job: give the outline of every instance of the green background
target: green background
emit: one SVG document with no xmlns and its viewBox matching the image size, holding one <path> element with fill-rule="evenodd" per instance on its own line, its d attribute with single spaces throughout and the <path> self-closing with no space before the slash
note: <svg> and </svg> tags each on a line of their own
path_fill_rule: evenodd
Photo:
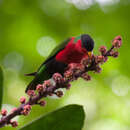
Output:
<svg viewBox="0 0 130 130">
<path fill-rule="evenodd" d="M 123 39 L 123 45 L 119 51 L 121 55 L 116 59 L 110 58 L 102 67 L 102 73 L 97 75 L 90 73 L 92 76 L 92 81 L 88 82 L 84 81 L 81 79 L 72 83 L 72 88 L 66 92 L 63 98 L 59 99 L 51 98 L 47 98 L 47 106 L 43 108 L 38 106 L 34 106 L 30 115 L 26 117 L 22 116 L 17 118 L 20 127 L 38 117 L 54 110 L 68 104 L 78 104 L 83 105 L 86 113 L 86 117 L 83 130 L 130 130 L 130 66 L 129 56 L 130 54 L 129 48 L 130 34 L 130 19 L 129 15 L 130 11 L 130 0 L 79 0 L 63 0 L 0 0 L 0 63 L 4 72 L 4 86 L 3 107 L 9 110 L 13 107 L 17 107 L 19 104 L 19 98 L 22 96 L 26 96 L 24 92 L 25 88 L 32 78 L 23 76 L 26 73 L 34 72 L 47 57 L 53 48 L 63 40 L 71 36 L 76 36 L 85 33 L 90 34 L 93 38 L 95 42 L 94 54 L 98 54 L 98 49 L 100 45 L 105 45 L 110 48 L 112 39 L 117 35 L 121 35 Z M 15 128 L 8 127 L 3 128 L 3 130 L 9 130 Z"/>
</svg>

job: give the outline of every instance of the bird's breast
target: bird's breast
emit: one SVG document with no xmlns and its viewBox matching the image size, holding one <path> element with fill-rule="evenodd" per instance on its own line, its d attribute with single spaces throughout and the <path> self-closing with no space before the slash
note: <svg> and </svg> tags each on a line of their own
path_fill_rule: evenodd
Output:
<svg viewBox="0 0 130 130">
<path fill-rule="evenodd" d="M 86 56 L 87 52 L 83 50 L 80 50 L 83 48 L 77 47 L 75 44 L 71 44 L 69 45 L 63 50 L 59 52 L 56 56 L 56 60 L 67 64 L 74 63 L 80 63 L 81 59 Z"/>
</svg>

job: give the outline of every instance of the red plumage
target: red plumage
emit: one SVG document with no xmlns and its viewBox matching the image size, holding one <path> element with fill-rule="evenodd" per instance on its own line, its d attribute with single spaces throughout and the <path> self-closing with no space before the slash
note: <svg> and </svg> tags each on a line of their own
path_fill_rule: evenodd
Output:
<svg viewBox="0 0 130 130">
<path fill-rule="evenodd" d="M 80 63 L 80 62 L 82 58 L 87 56 L 87 52 L 86 49 L 83 48 L 81 42 L 81 40 L 78 40 L 75 44 L 74 39 L 76 38 L 72 37 L 72 39 L 70 41 L 63 50 L 59 52 L 56 56 L 56 60 L 67 64 L 72 63 Z"/>
</svg>

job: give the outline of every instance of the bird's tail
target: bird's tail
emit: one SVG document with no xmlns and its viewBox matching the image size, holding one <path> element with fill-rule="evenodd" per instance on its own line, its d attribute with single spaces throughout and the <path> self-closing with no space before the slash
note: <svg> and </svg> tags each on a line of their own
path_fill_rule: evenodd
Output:
<svg viewBox="0 0 130 130">
<path fill-rule="evenodd" d="M 28 85 L 25 91 L 27 93 L 28 90 L 35 90 L 37 85 L 39 84 L 39 83 L 36 77 L 28 84 Z"/>
<path fill-rule="evenodd" d="M 46 71 L 45 69 L 44 72 L 41 74 L 36 74 L 34 78 L 28 85 L 25 91 L 27 93 L 28 90 L 36 90 L 36 86 L 39 84 L 41 84 L 46 80 L 50 78 L 50 76 Z"/>
</svg>

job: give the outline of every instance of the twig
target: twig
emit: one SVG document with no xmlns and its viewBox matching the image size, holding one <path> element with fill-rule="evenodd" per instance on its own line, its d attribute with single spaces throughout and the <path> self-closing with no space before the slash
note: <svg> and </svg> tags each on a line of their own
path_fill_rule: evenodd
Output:
<svg viewBox="0 0 130 130">
<path fill-rule="evenodd" d="M 58 73 L 53 74 L 52 78 L 54 82 L 52 84 L 51 80 L 47 80 L 42 84 L 37 85 L 37 87 L 36 91 L 32 90 L 28 90 L 27 94 L 28 94 L 30 98 L 29 98 L 27 102 L 26 99 L 23 97 L 20 98 L 20 101 L 21 105 L 17 108 L 13 109 L 12 112 L 7 115 L 7 111 L 4 109 L 1 111 L 2 117 L 0 120 L 0 128 L 10 124 L 14 127 L 18 126 L 18 124 L 16 121 L 12 121 L 10 120 L 19 115 L 25 115 L 25 116 L 29 114 L 33 105 L 37 105 L 38 104 L 42 106 L 45 106 L 46 102 L 44 100 L 40 100 L 44 97 L 47 97 L 49 94 L 50 96 L 55 94 L 59 97 L 62 97 L 63 94 L 62 91 L 57 90 L 60 88 L 64 88 L 69 89 L 70 87 L 70 82 L 74 81 L 72 80 L 76 80 L 80 77 L 88 81 L 89 80 L 91 79 L 91 75 L 90 77 L 87 72 L 89 71 L 93 71 L 99 73 L 101 72 L 100 64 L 106 63 L 108 56 L 116 57 L 118 56 L 118 52 L 116 52 L 115 53 L 114 48 L 120 48 L 121 44 L 122 44 L 122 40 L 120 36 L 116 36 L 112 42 L 112 46 L 108 51 L 105 46 L 101 46 L 99 50 L 101 53 L 101 55 L 99 56 L 94 56 L 94 55 L 90 58 L 86 57 L 83 59 L 82 60 L 80 64 L 74 64 L 76 63 L 69 64 L 66 71 L 65 72 L 63 77 Z"/>
</svg>

